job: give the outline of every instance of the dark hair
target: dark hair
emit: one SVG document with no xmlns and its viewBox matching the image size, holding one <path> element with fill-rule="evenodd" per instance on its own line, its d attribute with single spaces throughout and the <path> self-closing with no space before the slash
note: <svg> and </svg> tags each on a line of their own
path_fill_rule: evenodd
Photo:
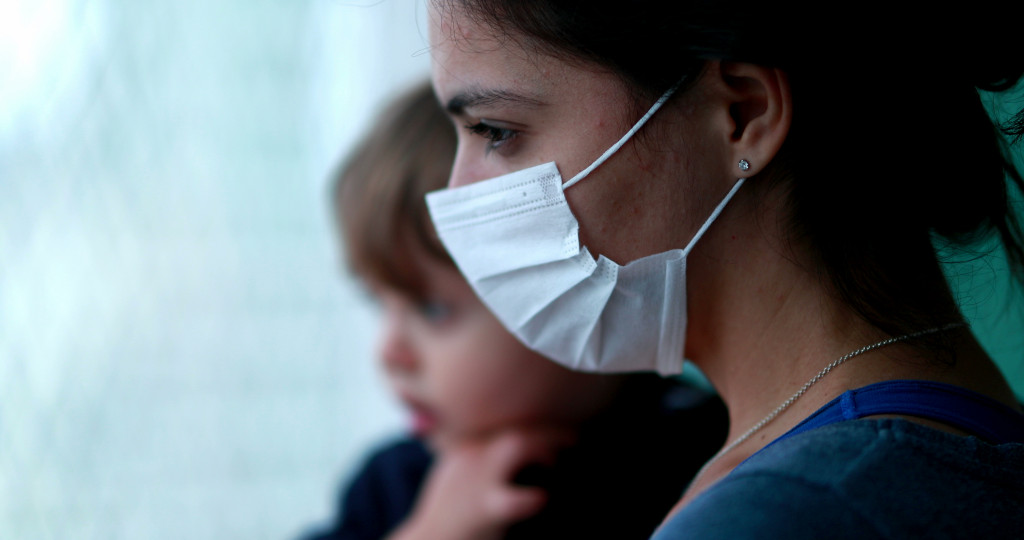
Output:
<svg viewBox="0 0 1024 540">
<path fill-rule="evenodd" d="M 439 262 L 454 265 L 439 241 L 430 222 L 424 199 L 426 193 L 446 187 L 456 147 L 456 135 L 453 127 L 438 103 L 428 82 L 421 82 L 393 100 L 376 120 L 374 127 L 353 150 L 335 175 L 332 198 L 338 223 L 348 256 L 348 265 L 358 275 L 403 292 L 415 298 L 423 294 L 420 273 L 409 261 L 410 248 L 419 248 Z"/>
<path fill-rule="evenodd" d="M 861 5 L 847 11 L 830 5 L 823 14 L 804 7 L 797 13 L 783 2 L 640 0 L 626 4 L 604 0 L 435 0 L 442 9 L 458 8 L 461 15 L 534 52 L 607 67 L 621 77 L 645 106 L 679 79 L 696 80 L 709 60 L 743 61 L 781 68 L 788 74 L 793 94 L 793 124 L 783 148 L 768 169 L 753 181 L 758 187 L 789 190 L 791 230 L 819 258 L 821 273 L 838 296 L 868 322 L 891 335 L 903 334 L 943 324 L 960 317 L 950 294 L 936 294 L 936 286 L 946 289 L 932 241 L 968 246 L 994 234 L 1001 240 L 1017 278 L 1024 283 L 1024 235 L 1011 207 L 1009 189 L 1024 189 L 1024 182 L 1009 157 L 1008 145 L 1019 141 L 1024 130 L 1024 111 L 998 128 L 982 106 L 978 89 L 996 92 L 1012 88 L 1024 73 L 1024 56 L 1019 41 L 1020 2 L 995 7 L 972 3 L 970 15 L 961 7 L 956 13 L 874 11 Z"/>
</svg>

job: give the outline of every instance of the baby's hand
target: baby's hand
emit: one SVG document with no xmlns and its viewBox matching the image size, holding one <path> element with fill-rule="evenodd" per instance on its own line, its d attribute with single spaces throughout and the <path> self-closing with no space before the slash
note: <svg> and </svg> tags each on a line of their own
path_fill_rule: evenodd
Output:
<svg viewBox="0 0 1024 540">
<path fill-rule="evenodd" d="M 484 540 L 502 537 L 508 526 L 538 513 L 546 503 L 547 495 L 542 488 L 512 484 L 513 479 L 524 467 L 537 464 L 551 465 L 559 449 L 570 443 L 571 435 L 545 428 L 505 430 L 489 438 L 446 445 L 432 469 L 420 494 L 412 514 L 392 536 L 390 540 Z"/>
</svg>

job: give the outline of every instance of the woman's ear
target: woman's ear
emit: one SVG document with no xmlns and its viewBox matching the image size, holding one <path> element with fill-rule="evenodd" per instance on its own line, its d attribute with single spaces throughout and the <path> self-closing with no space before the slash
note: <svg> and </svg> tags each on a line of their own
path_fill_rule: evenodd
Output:
<svg viewBox="0 0 1024 540">
<path fill-rule="evenodd" d="M 738 177 L 748 177 L 757 174 L 775 157 L 789 133 L 792 120 L 792 97 L 788 79 L 785 73 L 778 69 L 747 63 L 722 61 L 705 74 L 716 78 L 715 84 L 722 113 L 718 117 L 726 137 L 727 150 Z M 746 168 L 740 165 L 741 159 L 747 163 Z"/>
</svg>

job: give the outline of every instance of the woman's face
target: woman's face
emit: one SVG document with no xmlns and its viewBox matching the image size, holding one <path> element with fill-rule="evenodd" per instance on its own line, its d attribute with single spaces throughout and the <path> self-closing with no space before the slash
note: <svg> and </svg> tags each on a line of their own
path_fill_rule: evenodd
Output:
<svg viewBox="0 0 1024 540">
<path fill-rule="evenodd" d="M 619 77 L 600 67 L 525 50 L 514 40 L 494 37 L 492 29 L 461 16 L 457 8 L 431 6 L 431 38 L 434 86 L 439 98 L 457 126 L 459 141 L 450 186 L 464 185 L 552 161 L 556 162 L 564 181 L 586 168 L 622 136 L 654 102 L 637 104 Z M 699 87 L 671 100 L 646 126 L 643 141 L 635 137 L 595 171 L 565 193 L 580 226 L 581 241 L 595 254 L 600 253 L 620 264 L 654 253 L 684 246 L 724 193 L 722 184 L 693 181 L 714 174 L 704 164 L 714 162 L 716 146 L 700 130 L 702 123 L 708 121 Z"/>
</svg>

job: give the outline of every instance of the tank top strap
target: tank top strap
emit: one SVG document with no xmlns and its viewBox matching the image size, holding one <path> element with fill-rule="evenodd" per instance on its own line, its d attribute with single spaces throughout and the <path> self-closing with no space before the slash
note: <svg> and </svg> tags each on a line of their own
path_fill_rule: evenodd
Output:
<svg viewBox="0 0 1024 540">
<path fill-rule="evenodd" d="M 873 384 L 846 392 L 830 402 L 772 443 L 828 424 L 870 416 L 892 414 L 913 416 L 938 421 L 965 431 L 994 444 L 1024 442 L 1024 415 L 989 397 L 957 386 L 924 380 L 892 380 Z"/>
</svg>

